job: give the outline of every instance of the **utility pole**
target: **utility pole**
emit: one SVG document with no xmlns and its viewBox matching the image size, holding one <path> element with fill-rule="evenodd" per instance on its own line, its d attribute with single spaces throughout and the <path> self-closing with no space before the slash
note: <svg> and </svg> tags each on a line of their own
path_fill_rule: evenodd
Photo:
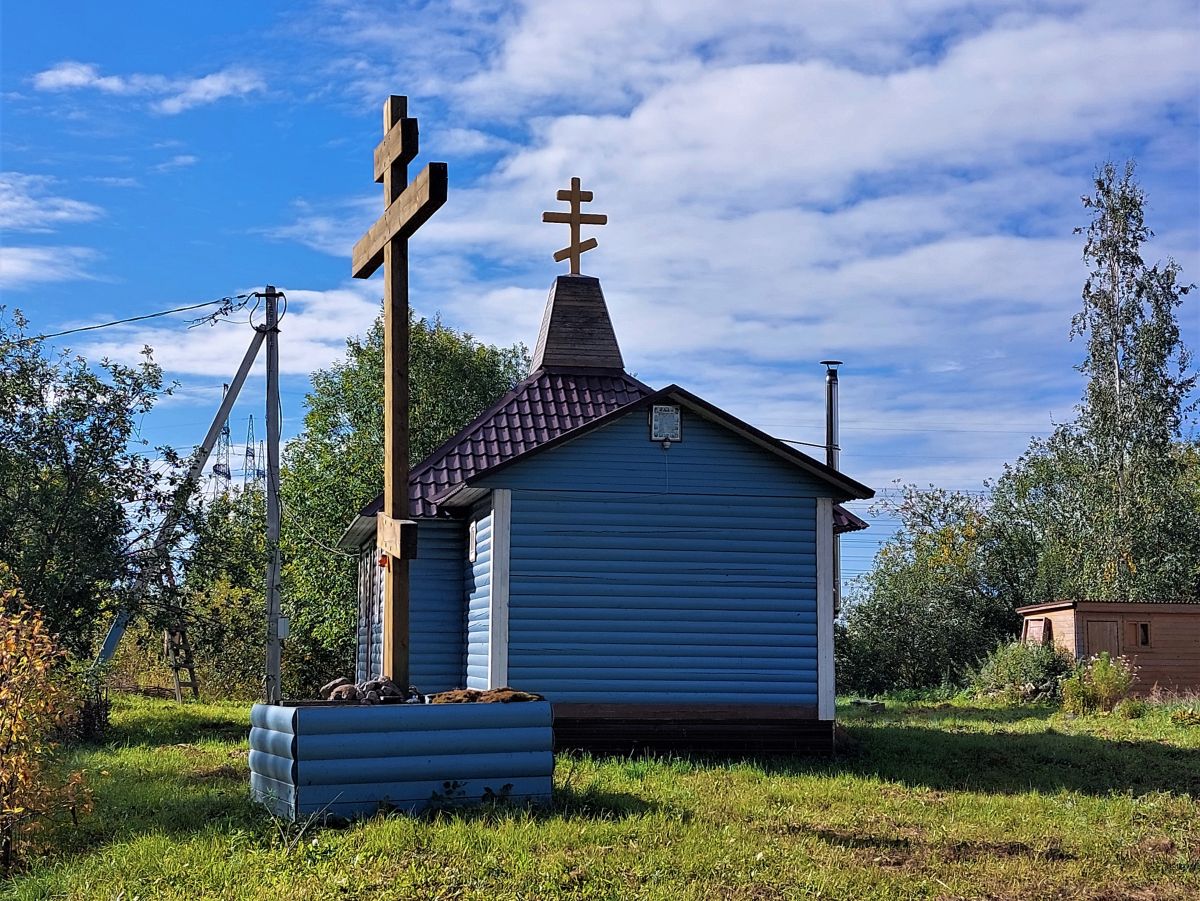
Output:
<svg viewBox="0 0 1200 901">
<path fill-rule="evenodd" d="M 281 641 L 287 630 L 286 623 L 281 623 L 280 608 L 280 503 L 278 494 L 280 482 L 279 463 L 280 423 L 278 324 L 278 299 L 280 295 L 271 284 L 265 288 L 266 322 L 261 328 L 266 334 L 266 408 L 267 448 L 266 461 L 267 547 L 269 555 L 266 573 L 267 630 L 266 677 L 266 702 L 277 705 L 282 699 L 281 682 Z"/>
</svg>

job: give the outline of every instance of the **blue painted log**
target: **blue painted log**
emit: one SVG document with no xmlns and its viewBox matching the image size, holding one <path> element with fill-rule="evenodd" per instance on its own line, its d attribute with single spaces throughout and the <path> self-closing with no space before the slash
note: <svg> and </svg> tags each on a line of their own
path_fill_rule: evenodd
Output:
<svg viewBox="0 0 1200 901">
<path fill-rule="evenodd" d="M 386 808 L 414 812 L 433 806 L 470 805 L 498 797 L 516 803 L 545 803 L 551 799 L 553 764 L 552 708 L 545 702 L 507 704 L 417 705 L 278 707 L 255 705 L 251 713 L 250 762 L 252 795 L 279 816 L 294 820 L 314 815 L 360 816 Z"/>
<path fill-rule="evenodd" d="M 462 555 L 465 529 L 461 521 L 419 520 L 419 556 L 411 562 L 410 583 L 410 683 L 429 693 L 457 688 L 462 684 L 462 659 L 464 654 L 462 597 L 463 589 Z M 359 564 L 359 619 L 356 681 L 363 681 L 381 672 L 384 571 L 379 567 L 373 532 L 369 544 L 361 550 Z"/>
</svg>

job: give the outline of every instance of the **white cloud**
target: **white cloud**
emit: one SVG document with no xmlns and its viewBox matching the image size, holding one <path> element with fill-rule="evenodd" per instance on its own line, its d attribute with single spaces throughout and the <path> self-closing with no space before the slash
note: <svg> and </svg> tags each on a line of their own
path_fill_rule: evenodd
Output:
<svg viewBox="0 0 1200 901">
<path fill-rule="evenodd" d="M 140 187 L 140 183 L 135 177 L 111 176 L 90 176 L 85 179 L 91 182 L 109 187 L 127 188 Z"/>
<path fill-rule="evenodd" d="M 844 357 L 845 464 L 852 474 L 883 488 L 896 476 L 969 487 L 1024 448 L 1028 434 L 1070 414 L 1081 384 L 1071 368 L 1082 350 L 1065 339 L 1084 274 L 1071 227 L 1087 219 L 1077 203 L 1095 163 L 1137 147 L 1145 172 L 1191 173 L 1196 154 L 1194 111 L 1200 45 L 1192 0 L 1147 0 L 1134 6 L 1114 0 L 925 0 L 881 5 L 873 0 L 772 0 L 740 5 L 718 0 L 532 0 L 514 6 L 486 3 L 423 4 L 339 0 L 314 4 L 296 17 L 289 64 L 308 103 L 350 103 L 371 113 L 341 136 L 363 144 L 356 166 L 367 166 L 383 94 L 406 87 L 427 153 L 452 160 L 450 200 L 413 240 L 413 306 L 496 343 L 534 342 L 563 229 L 539 223 L 568 177 L 580 174 L 610 220 L 583 269 L 601 276 L 629 368 L 656 385 L 677 381 L 777 435 L 820 441 L 821 358 Z M 308 294 L 295 290 L 282 344 L 285 372 L 304 374 L 341 356 L 343 335 L 362 333 L 375 314 L 379 282 Z M 76 62 L 39 74 L 40 90 L 90 90 L 143 100 L 164 114 L 265 87 L 228 69 L 197 80 L 113 74 Z M 368 174 L 355 197 L 301 200 L 270 234 L 346 260 L 354 243 L 382 211 Z M 188 333 L 157 327 L 129 331 L 88 353 L 154 344 L 170 370 L 224 377 L 236 365 L 248 336 L 232 327 Z M 1175 255 L 1192 281 L 1200 263 L 1193 209 L 1150 220 L 1160 235 L 1149 256 Z"/>
<path fill-rule="evenodd" d="M 265 90 L 265 81 L 255 72 L 242 69 L 229 69 L 199 78 L 177 83 L 175 93 L 152 105 L 155 110 L 170 115 L 176 114 L 196 106 L 211 104 L 227 97 L 237 97 Z"/>
<path fill-rule="evenodd" d="M 103 75 L 95 64 L 66 61 L 33 75 L 33 85 L 38 91 L 59 92 L 89 89 L 116 96 L 145 96 L 157 98 L 150 103 L 153 110 L 168 115 L 175 115 L 193 107 L 210 104 L 228 97 L 237 97 L 265 90 L 266 84 L 262 76 L 254 70 L 238 67 L 231 67 L 197 78 L 173 78 L 157 74 Z"/>
<path fill-rule="evenodd" d="M 196 164 L 200 158 L 191 154 L 177 154 L 167 160 L 152 167 L 153 171 L 161 173 L 181 168 L 189 167 Z"/>
<path fill-rule="evenodd" d="M 233 376 L 253 335 L 246 314 L 242 313 L 216 325 L 188 328 L 184 316 L 152 324 L 106 329 L 95 338 L 85 338 L 79 349 L 90 359 L 104 357 L 128 364 L 137 360 L 143 345 L 153 347 L 155 359 L 169 375 L 196 375 L 218 378 Z M 286 315 L 280 321 L 280 372 L 286 376 L 306 376 L 316 369 L 326 367 L 344 356 L 346 336 L 360 335 L 368 329 L 379 311 L 378 286 L 352 283 L 343 288 L 327 291 L 285 290 L 287 301 Z M 261 352 L 254 372 L 261 377 L 264 363 Z M 255 321 L 261 323 L 261 308 Z"/>
<path fill-rule="evenodd" d="M 25 288 L 33 284 L 91 278 L 87 269 L 88 264 L 97 258 L 96 252 L 88 248 L 74 247 L 0 246 L 0 288 L 9 290 Z"/>
<path fill-rule="evenodd" d="M 92 221 L 104 215 L 101 208 L 89 203 L 51 194 L 57 181 L 50 177 L 11 172 L 0 172 L 0 229 L 12 231 L 35 232 L 51 232 L 58 226 L 71 223 Z"/>
<path fill-rule="evenodd" d="M 65 61 L 34 75 L 33 84 L 37 90 L 57 92 L 82 88 L 90 88 L 113 94 L 134 94 L 166 89 L 167 80 L 159 76 L 134 75 L 129 77 L 113 76 L 101 76 L 97 66 L 73 61 Z"/>
<path fill-rule="evenodd" d="M 1043 2 L 773 2 L 733 5 L 717 0 L 592 3 L 532 0 L 494 25 L 467 18 L 459 33 L 431 27 L 427 53 L 453 48 L 439 68 L 388 54 L 402 28 L 425 26 L 411 17 L 398 25 L 373 5 L 341 4 L 332 7 L 363 52 L 355 65 L 379 85 L 410 83 L 430 101 L 411 101 L 429 147 L 459 139 L 461 122 L 483 130 L 496 121 L 525 138 L 478 178 L 465 181 L 452 168 L 450 200 L 413 241 L 414 302 L 440 305 L 451 322 L 495 342 L 534 341 L 551 271 L 549 256 L 565 236 L 538 221 L 568 177 L 580 174 L 611 221 L 583 268 L 602 277 L 628 366 L 653 383 L 679 382 L 780 435 L 789 422 L 806 424 L 798 439 L 820 438 L 820 371 L 815 362 L 830 354 L 848 359 L 847 416 L 865 422 L 966 423 L 965 431 L 863 432 L 845 465 L 883 487 L 895 476 L 964 486 L 977 483 L 1023 449 L 1031 432 L 1068 417 L 1079 393 L 1076 348 L 1065 339 L 1084 273 L 1071 227 L 1087 219 L 1078 204 L 1094 164 L 1132 144 L 1150 142 L 1146 165 L 1189 166 L 1196 153 L 1195 133 L 1183 133 L 1178 111 L 1192 109 L 1200 67 L 1200 39 L 1187 3 Z M 379 212 L 377 193 L 305 209 L 275 234 L 342 257 Z M 1200 261 L 1192 223 L 1155 223 L 1161 234 L 1188 236 L 1157 242 L 1151 255 L 1174 254 L 1191 274 Z M 787 392 L 810 360 L 813 372 L 802 402 Z M 434 94 L 457 127 L 439 129 Z"/>
</svg>

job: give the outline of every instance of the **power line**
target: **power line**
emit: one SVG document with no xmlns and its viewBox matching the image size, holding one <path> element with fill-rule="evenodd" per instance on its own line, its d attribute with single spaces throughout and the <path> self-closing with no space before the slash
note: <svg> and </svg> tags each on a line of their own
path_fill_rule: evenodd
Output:
<svg viewBox="0 0 1200 901">
<path fill-rule="evenodd" d="M 242 294 L 194 304 L 124 319 L 74 328 L 52 333 L 43 334 L 22 339 L 13 343 L 18 346 L 47 339 L 94 330 L 132 323 L 215 305 L 224 304 L 232 305 L 236 301 L 243 301 L 254 295 L 248 294 Z"/>
</svg>

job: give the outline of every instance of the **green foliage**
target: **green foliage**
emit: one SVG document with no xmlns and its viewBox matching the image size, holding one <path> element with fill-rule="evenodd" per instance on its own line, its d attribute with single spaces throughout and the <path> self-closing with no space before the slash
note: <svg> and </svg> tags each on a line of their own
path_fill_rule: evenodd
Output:
<svg viewBox="0 0 1200 901">
<path fill-rule="evenodd" d="M 0 307 L 0 560 L 12 568 L 30 603 L 45 614 L 47 626 L 74 656 L 88 656 L 115 610 L 132 600 L 122 593 L 139 565 L 136 557 L 126 552 L 128 539 L 160 512 L 171 487 L 162 485 L 161 473 L 139 449 L 138 426 L 163 390 L 161 372 L 146 349 L 143 363 L 131 368 L 104 360 L 96 368 L 69 352 L 45 357 L 41 343 L 25 334 L 26 322 L 18 311 L 8 318 Z M 168 464 L 175 462 L 172 453 L 162 452 Z"/>
<path fill-rule="evenodd" d="M 1140 699 L 1126 697 L 1117 702 L 1113 709 L 1114 714 L 1125 719 L 1138 719 L 1146 715 L 1149 709 L 1149 705 L 1144 701 Z"/>
<path fill-rule="evenodd" d="M 188 612 L 189 637 L 197 663 L 197 674 L 203 692 L 209 697 L 253 699 L 261 695 L 265 658 L 265 611 L 264 584 L 267 556 L 264 490 L 253 487 L 213 499 L 197 516 L 194 542 L 183 568 L 182 608 Z"/>
<path fill-rule="evenodd" d="M 1083 199 L 1093 218 L 1086 231 L 1084 258 L 1091 266 L 1080 313 L 1072 320 L 1071 335 L 1087 337 L 1087 352 L 1079 368 L 1088 381 L 1076 420 L 1059 426 L 1048 439 L 1039 439 L 991 485 L 987 500 L 938 489 L 923 493 L 907 485 L 899 502 L 880 505 L 901 518 L 901 530 L 881 548 L 872 571 L 853 588 L 838 634 L 839 683 L 853 690 L 871 693 L 957 681 L 967 667 L 1016 630 L 1016 607 L 1062 599 L 1167 601 L 1200 597 L 1200 443 L 1182 437 L 1197 379 L 1175 318 L 1192 286 L 1179 284 L 1180 268 L 1173 262 L 1147 267 L 1140 251 L 1152 234 L 1143 221 L 1145 198 L 1128 165 L 1122 176 L 1109 164 L 1097 171 L 1093 195 Z M 1069 704 L 1094 705 L 1090 684 L 1076 680 L 1064 685 Z"/>
<path fill-rule="evenodd" d="M 1129 660 L 1123 656 L 1113 657 L 1105 651 L 1088 661 L 1088 672 L 1100 706 L 1104 710 L 1111 710 L 1117 702 L 1127 697 L 1137 680 L 1137 667 Z"/>
<path fill-rule="evenodd" d="M 1008 704 L 1056 700 L 1060 693 L 1060 681 L 1074 671 L 1075 662 L 1068 652 L 1052 644 L 1033 644 L 1021 641 L 1011 641 L 999 644 L 981 663 L 971 676 L 971 689 L 978 696 L 992 698 Z"/>
<path fill-rule="evenodd" d="M 922 689 L 945 683 L 961 685 L 970 667 L 1015 631 L 1019 621 L 1007 599 L 995 592 L 989 578 L 986 508 L 981 500 L 966 493 L 904 486 L 899 501 L 885 501 L 878 505 L 901 519 L 900 529 L 879 551 L 873 570 L 852 587 L 835 642 L 839 688 L 871 695 L 901 689 Z"/>
<path fill-rule="evenodd" d="M 1085 231 L 1084 259 L 1093 267 L 1083 290 L 1083 308 L 1072 320 L 1071 337 L 1086 337 L 1087 351 L 1079 368 L 1088 381 L 1076 421 L 1060 425 L 1049 439 L 1033 441 L 1021 459 L 1007 469 L 994 487 L 992 517 L 1003 536 L 1010 589 L 1020 604 L 1068 598 L 1159 601 L 1200 596 L 1200 448 L 1180 437 L 1185 419 L 1196 407 L 1188 399 L 1198 380 L 1175 318 L 1192 286 L 1180 284 L 1177 263 L 1147 266 L 1141 256 L 1142 246 L 1153 235 L 1144 222 L 1145 197 L 1129 163 L 1120 177 L 1110 163 L 1096 173 L 1094 194 L 1082 199 L 1093 218 Z"/>
<path fill-rule="evenodd" d="M 283 643 L 284 694 L 295 697 L 311 696 L 322 682 L 352 670 L 356 632 L 356 559 L 336 546 L 354 514 L 383 490 L 383 331 L 380 317 L 365 338 L 348 340 L 345 361 L 313 374 L 303 432 L 285 448 L 281 479 L 284 614 L 291 619 L 291 636 Z M 185 571 L 184 596 L 196 622 L 197 657 L 218 662 L 215 673 L 204 675 L 205 688 L 231 697 L 258 694 L 263 664 L 263 576 L 266 558 L 264 504 L 261 494 L 250 491 L 218 500 L 201 513 L 195 545 Z M 499 348 L 483 345 L 435 320 L 413 319 L 410 335 L 411 427 L 410 462 L 417 463 L 525 376 L 529 361 L 523 347 Z"/>
<path fill-rule="evenodd" d="M 1171 710 L 1169 715 L 1172 723 L 1178 726 L 1185 726 L 1200 727 L 1200 702 L 1195 702 L 1191 704 L 1185 704 L 1176 706 Z"/>
<path fill-rule="evenodd" d="M 1077 666 L 1072 674 L 1063 680 L 1062 687 L 1063 709 L 1067 712 L 1077 714 L 1112 711 L 1119 702 L 1127 698 L 1137 679 L 1137 667 L 1124 656 L 1113 657 L 1107 652 L 1102 652 Z"/>
</svg>

